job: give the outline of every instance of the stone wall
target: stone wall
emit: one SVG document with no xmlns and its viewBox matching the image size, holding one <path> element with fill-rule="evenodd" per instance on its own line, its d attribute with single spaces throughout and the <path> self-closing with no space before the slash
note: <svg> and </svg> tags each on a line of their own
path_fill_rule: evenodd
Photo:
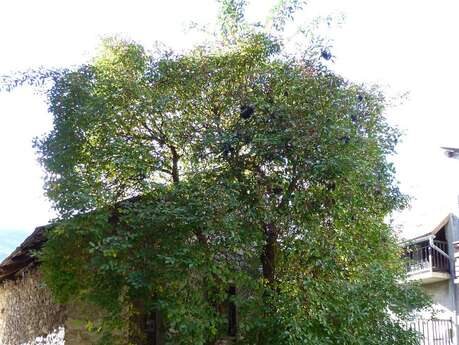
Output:
<svg viewBox="0 0 459 345">
<path fill-rule="evenodd" d="M 41 337 L 43 336 L 38 337 L 31 341 L 23 344 L 21 345 L 61 345 L 65 344 L 64 342 L 64 338 L 65 332 L 64 327 L 60 327 L 56 329 L 51 333 L 46 336 Z"/>
<path fill-rule="evenodd" d="M 23 344 L 58 345 L 63 345 L 63 335 L 64 331 L 62 327 L 66 318 L 65 308 L 55 303 L 49 290 L 41 281 L 40 273 L 35 269 L 30 269 L 17 275 L 15 280 L 7 280 L 0 284 L 0 345 L 19 345 Z"/>
<path fill-rule="evenodd" d="M 98 338 L 97 334 L 87 332 L 86 325 L 89 320 L 94 324 L 103 319 L 103 314 L 98 308 L 80 303 L 70 303 L 65 305 L 58 305 L 54 300 L 50 291 L 41 280 L 41 275 L 38 269 L 34 268 L 17 273 L 14 280 L 6 280 L 0 284 L 0 345 L 96 345 Z"/>
</svg>

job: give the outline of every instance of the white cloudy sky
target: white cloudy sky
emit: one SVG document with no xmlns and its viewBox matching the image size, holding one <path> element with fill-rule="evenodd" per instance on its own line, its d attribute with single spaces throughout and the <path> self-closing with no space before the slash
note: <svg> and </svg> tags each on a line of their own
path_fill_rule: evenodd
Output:
<svg viewBox="0 0 459 345">
<path fill-rule="evenodd" d="M 408 91 L 410 95 L 404 105 L 391 109 L 386 116 L 406 133 L 395 158 L 402 189 L 417 198 L 406 218 L 415 225 L 427 219 L 439 220 L 456 206 L 456 194 L 459 190 L 459 161 L 446 159 L 439 147 L 446 145 L 459 145 L 458 130 L 459 120 L 457 108 L 459 71 L 459 50 L 457 43 L 459 24 L 457 17 L 459 6 L 456 0 L 433 1 L 429 0 L 312 0 L 300 22 L 312 16 L 344 13 L 346 19 L 342 27 L 329 33 L 335 38 L 333 53 L 336 57 L 332 68 L 354 81 L 382 84 L 391 96 Z M 215 15 L 216 6 L 213 0 L 99 1 L 18 0 L 0 3 L 0 75 L 37 66 L 57 67 L 79 64 L 90 58 L 100 38 L 106 35 L 120 34 L 150 46 L 156 39 L 176 48 L 190 47 L 194 38 L 184 35 L 183 27 L 188 20 L 207 22 Z M 46 224 L 53 215 L 42 191 L 42 173 L 36 161 L 31 144 L 32 138 L 50 130 L 51 118 L 47 112 L 43 97 L 25 87 L 8 94 L 0 93 L 0 255 L 20 241 L 38 225 Z M 262 18 L 272 0 L 253 0 L 250 9 L 251 18 Z"/>
</svg>

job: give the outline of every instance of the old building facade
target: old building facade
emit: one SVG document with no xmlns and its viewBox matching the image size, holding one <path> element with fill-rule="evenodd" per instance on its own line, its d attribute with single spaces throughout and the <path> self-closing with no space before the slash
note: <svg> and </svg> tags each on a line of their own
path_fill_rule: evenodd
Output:
<svg viewBox="0 0 459 345">
<path fill-rule="evenodd" d="M 0 345 L 64 345 L 90 345 L 95 344 L 95 337 L 87 332 L 85 326 L 85 313 L 90 312 L 79 305 L 60 305 L 55 302 L 51 293 L 42 280 L 37 261 L 33 254 L 37 250 L 43 245 L 46 227 L 39 227 L 10 255 L 0 264 Z"/>
</svg>

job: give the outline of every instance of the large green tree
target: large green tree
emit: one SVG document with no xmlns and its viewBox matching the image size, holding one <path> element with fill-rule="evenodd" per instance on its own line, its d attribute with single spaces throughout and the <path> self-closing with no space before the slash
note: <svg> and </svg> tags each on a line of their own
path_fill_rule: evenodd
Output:
<svg viewBox="0 0 459 345">
<path fill-rule="evenodd" d="M 331 59 L 330 51 L 320 46 L 304 46 L 304 53 L 288 55 L 282 39 L 283 29 L 301 3 L 297 1 L 279 1 L 267 26 L 251 26 L 244 20 L 244 0 L 221 0 L 220 33 L 216 41 L 181 54 L 165 50 L 150 52 L 134 42 L 113 39 L 104 41 L 101 52 L 89 63 L 76 68 L 27 74 L 25 79 L 33 82 L 46 80 L 49 109 L 54 118 L 53 130 L 35 143 L 47 176 L 45 190 L 61 215 L 41 256 L 46 280 L 60 301 L 77 300 L 99 305 L 107 317 L 95 326 L 106 343 L 141 344 L 149 340 L 142 324 L 149 315 L 161 313 L 160 323 L 168 344 L 215 344 L 228 333 L 227 311 L 237 309 L 238 325 L 235 340 L 238 344 L 415 344 L 414 335 L 403 329 L 403 322 L 422 300 L 416 287 L 403 283 L 403 270 L 395 237 L 384 220 L 387 214 L 405 204 L 394 180 L 394 171 L 386 156 L 393 152 L 399 133 L 385 122 L 386 99 L 378 89 L 352 83 L 329 70 L 322 62 Z"/>
</svg>

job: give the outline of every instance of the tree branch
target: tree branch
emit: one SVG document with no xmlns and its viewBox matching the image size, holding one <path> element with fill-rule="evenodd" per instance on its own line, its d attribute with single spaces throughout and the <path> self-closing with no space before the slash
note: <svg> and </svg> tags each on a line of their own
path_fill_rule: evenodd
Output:
<svg viewBox="0 0 459 345">
<path fill-rule="evenodd" d="M 177 152 L 175 146 L 171 145 L 166 145 L 170 148 L 172 155 L 172 178 L 174 183 L 178 183 L 180 182 L 179 169 L 178 164 L 180 156 Z"/>
</svg>

